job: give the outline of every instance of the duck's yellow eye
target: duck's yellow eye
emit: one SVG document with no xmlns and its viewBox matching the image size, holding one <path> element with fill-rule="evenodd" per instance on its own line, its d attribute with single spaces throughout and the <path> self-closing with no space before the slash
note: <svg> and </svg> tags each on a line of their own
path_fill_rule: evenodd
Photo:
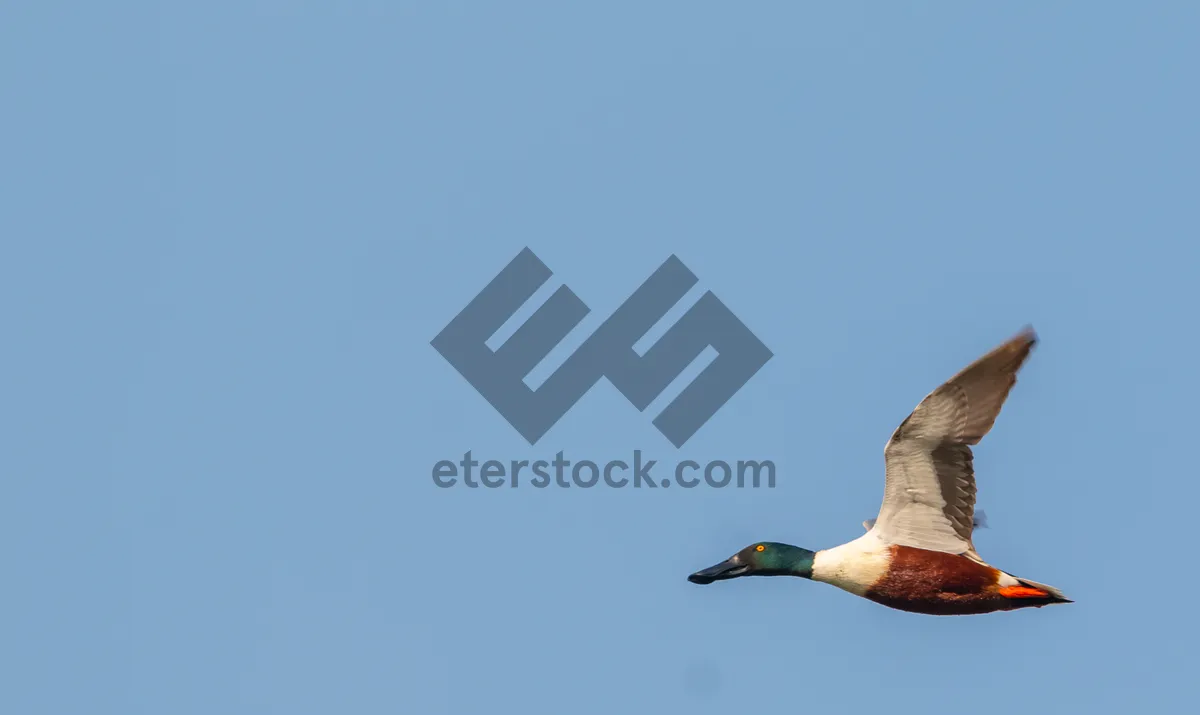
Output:
<svg viewBox="0 0 1200 715">
<path fill-rule="evenodd" d="M 761 544 L 756 546 L 756 551 L 761 552 L 765 550 L 765 546 Z"/>
</svg>

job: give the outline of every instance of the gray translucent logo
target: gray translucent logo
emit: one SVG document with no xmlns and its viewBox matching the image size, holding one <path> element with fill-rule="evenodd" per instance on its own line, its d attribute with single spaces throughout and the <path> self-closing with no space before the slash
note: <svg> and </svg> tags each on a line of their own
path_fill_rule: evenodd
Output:
<svg viewBox="0 0 1200 715">
<path fill-rule="evenodd" d="M 523 380 L 591 310 L 564 284 L 496 351 L 485 344 L 553 274 L 530 249 L 523 249 L 430 343 L 530 444 L 534 444 L 604 376 L 641 412 L 710 345 L 719 354 L 652 422 L 677 449 L 685 443 L 773 356 L 770 350 L 709 290 L 643 356 L 636 353 L 634 346 L 698 281 L 697 277 L 673 254 L 535 391 Z"/>
</svg>

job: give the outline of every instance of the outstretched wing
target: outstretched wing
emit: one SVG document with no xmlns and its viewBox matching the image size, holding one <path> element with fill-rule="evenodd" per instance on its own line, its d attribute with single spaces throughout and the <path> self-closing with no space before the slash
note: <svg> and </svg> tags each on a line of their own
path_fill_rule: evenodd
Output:
<svg viewBox="0 0 1200 715">
<path fill-rule="evenodd" d="M 872 529 L 884 542 L 950 553 L 976 556 L 972 543 L 976 489 L 970 445 L 977 444 L 992 427 L 1016 379 L 1016 375 L 1038 338 L 1029 326 L 1019 334 L 981 358 L 929 394 L 899 426 L 885 447 L 886 483 L 883 504 Z"/>
<path fill-rule="evenodd" d="M 973 529 L 987 528 L 986 513 L 982 510 L 978 510 L 974 512 L 973 523 Z M 877 520 L 878 519 L 873 518 L 864 521 L 862 524 L 866 531 L 870 531 L 873 527 Z"/>
</svg>

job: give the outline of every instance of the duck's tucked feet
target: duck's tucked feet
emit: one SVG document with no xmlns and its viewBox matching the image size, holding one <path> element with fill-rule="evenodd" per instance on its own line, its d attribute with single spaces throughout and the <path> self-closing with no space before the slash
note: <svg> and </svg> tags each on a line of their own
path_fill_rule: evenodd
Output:
<svg viewBox="0 0 1200 715">
<path fill-rule="evenodd" d="M 1024 586 L 1018 585 L 1016 586 L 1007 586 L 999 589 L 999 594 L 1004 597 L 1012 599 L 1029 598 L 1050 598 L 1051 594 L 1046 591 Z"/>
</svg>

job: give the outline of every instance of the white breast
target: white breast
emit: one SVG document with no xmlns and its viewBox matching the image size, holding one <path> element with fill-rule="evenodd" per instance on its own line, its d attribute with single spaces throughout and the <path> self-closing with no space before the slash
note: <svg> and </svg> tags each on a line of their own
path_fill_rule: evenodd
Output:
<svg viewBox="0 0 1200 715">
<path fill-rule="evenodd" d="M 861 537 L 840 546 L 817 552 L 814 558 L 812 579 L 830 584 L 856 595 L 861 596 L 887 573 L 891 558 L 890 546 L 880 541 L 875 534 L 868 532 Z"/>
</svg>

